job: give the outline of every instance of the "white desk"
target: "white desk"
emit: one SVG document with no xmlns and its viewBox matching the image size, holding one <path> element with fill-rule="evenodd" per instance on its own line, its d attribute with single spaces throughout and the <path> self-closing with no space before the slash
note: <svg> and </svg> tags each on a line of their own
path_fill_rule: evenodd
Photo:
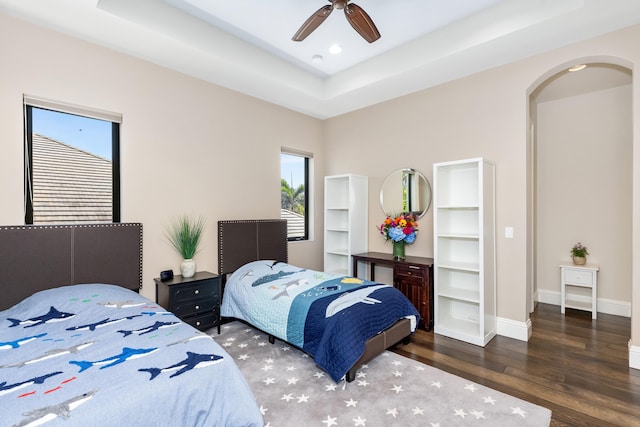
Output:
<svg viewBox="0 0 640 427">
<path fill-rule="evenodd" d="M 577 265 L 570 263 L 560 265 L 561 275 L 561 313 L 565 314 L 565 308 L 573 308 L 592 312 L 592 320 L 597 318 L 597 274 L 599 270 L 599 266 L 594 264 Z M 570 292 L 578 288 L 586 288 L 591 290 L 590 304 L 583 296 Z"/>
</svg>

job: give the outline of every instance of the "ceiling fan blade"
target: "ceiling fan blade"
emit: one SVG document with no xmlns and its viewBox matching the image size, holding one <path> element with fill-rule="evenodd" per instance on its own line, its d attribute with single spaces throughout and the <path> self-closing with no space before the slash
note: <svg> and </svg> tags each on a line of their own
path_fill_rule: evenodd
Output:
<svg viewBox="0 0 640 427">
<path fill-rule="evenodd" d="M 333 5 L 326 5 L 321 8 L 308 18 L 306 22 L 301 26 L 292 38 L 293 41 L 302 41 L 309 35 L 330 15 L 333 10 Z"/>
<path fill-rule="evenodd" d="M 345 16 L 353 28 L 366 40 L 370 43 L 374 42 L 380 38 L 380 34 L 374 23 L 367 13 L 361 8 L 355 4 L 351 3 L 344 8 Z"/>
</svg>

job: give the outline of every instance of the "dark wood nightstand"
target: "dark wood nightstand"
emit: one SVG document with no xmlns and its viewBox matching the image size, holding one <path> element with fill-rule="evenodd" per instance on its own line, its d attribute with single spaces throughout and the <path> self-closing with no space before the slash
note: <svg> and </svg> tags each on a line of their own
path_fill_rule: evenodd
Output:
<svg viewBox="0 0 640 427">
<path fill-rule="evenodd" d="M 353 275 L 357 277 L 357 261 L 368 263 L 370 266 L 370 280 L 375 281 L 375 268 L 376 264 L 385 265 L 393 268 L 393 285 L 403 293 L 412 303 L 417 309 L 421 316 L 420 324 L 425 330 L 430 331 L 434 324 L 433 301 L 434 296 L 433 283 L 433 259 L 413 256 L 408 256 L 403 260 L 397 260 L 393 258 L 392 254 L 373 252 L 352 255 L 353 261 Z"/>
<path fill-rule="evenodd" d="M 154 279 L 156 286 L 156 299 L 157 303 L 187 323 L 202 331 L 217 326 L 219 335 L 221 320 L 220 314 L 221 292 L 221 276 L 205 271 L 197 272 L 192 278 L 184 278 L 180 275 L 175 276 L 172 280 L 162 282 L 158 277 Z"/>
</svg>

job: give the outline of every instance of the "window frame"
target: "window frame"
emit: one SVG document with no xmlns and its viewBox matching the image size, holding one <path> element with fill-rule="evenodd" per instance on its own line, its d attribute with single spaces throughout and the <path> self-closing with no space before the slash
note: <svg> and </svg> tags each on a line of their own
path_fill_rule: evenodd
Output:
<svg viewBox="0 0 640 427">
<path fill-rule="evenodd" d="M 310 240 L 310 223 L 311 225 L 310 216 L 311 196 L 310 181 L 311 159 L 314 158 L 312 154 L 282 147 L 280 154 L 280 158 L 281 166 L 282 168 L 282 155 L 296 156 L 304 158 L 304 212 L 305 210 L 304 219 L 304 231 L 303 236 L 290 237 L 287 235 L 288 242 L 306 241 Z"/>
<path fill-rule="evenodd" d="M 33 108 L 37 108 L 65 114 L 70 114 L 83 117 L 111 122 L 112 182 L 112 217 L 110 223 L 121 223 L 120 155 L 120 125 L 122 121 L 121 115 L 99 110 L 37 98 L 24 95 L 24 156 L 25 161 L 24 182 L 25 205 L 24 209 L 26 225 L 34 225 L 33 192 Z"/>
</svg>

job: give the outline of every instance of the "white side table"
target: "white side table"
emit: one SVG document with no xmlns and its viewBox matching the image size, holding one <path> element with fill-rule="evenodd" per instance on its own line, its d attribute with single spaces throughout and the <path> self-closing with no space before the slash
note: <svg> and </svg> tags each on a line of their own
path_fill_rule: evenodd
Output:
<svg viewBox="0 0 640 427">
<path fill-rule="evenodd" d="M 588 311 L 592 311 L 592 319 L 597 319 L 597 275 L 599 270 L 599 266 L 594 264 L 577 265 L 570 263 L 560 265 L 561 275 L 561 313 L 565 314 L 565 308 L 571 308 Z M 584 297 L 575 293 L 578 288 L 587 288 L 591 290 L 591 295 L 590 302 L 586 301 Z"/>
</svg>

